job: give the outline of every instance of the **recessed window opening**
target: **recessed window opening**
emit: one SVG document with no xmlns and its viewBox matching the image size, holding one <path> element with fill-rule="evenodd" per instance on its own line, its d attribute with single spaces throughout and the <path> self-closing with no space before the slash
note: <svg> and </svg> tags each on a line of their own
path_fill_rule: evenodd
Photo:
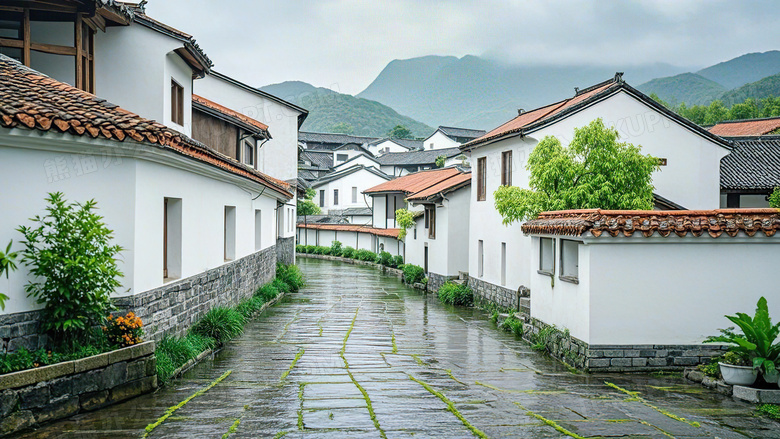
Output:
<svg viewBox="0 0 780 439">
<path fill-rule="evenodd" d="M 235 259 L 236 239 L 236 208 L 233 206 L 225 206 L 224 211 L 224 261 L 231 261 Z"/>
<path fill-rule="evenodd" d="M 258 208 L 255 212 L 255 250 L 262 250 L 262 211 Z"/>
<path fill-rule="evenodd" d="M 554 239 L 550 238 L 540 238 L 540 251 L 539 255 L 540 259 L 538 273 L 553 276 L 555 271 L 555 261 L 554 252 L 555 248 L 554 243 Z"/>
<path fill-rule="evenodd" d="M 480 278 L 484 276 L 484 244 L 483 240 L 479 240 L 478 243 L 478 277 L 481 277 Z"/>
<path fill-rule="evenodd" d="M 171 79 L 171 122 L 184 126 L 184 91 L 182 86 L 173 79 Z"/>
<path fill-rule="evenodd" d="M 560 279 L 569 282 L 578 283 L 578 256 L 580 245 L 579 241 L 565 240 L 560 240 L 561 254 L 561 258 Z"/>
<path fill-rule="evenodd" d="M 163 205 L 163 276 L 164 280 L 169 280 L 181 278 L 182 268 L 182 200 L 178 198 L 169 198 L 165 197 Z"/>
</svg>

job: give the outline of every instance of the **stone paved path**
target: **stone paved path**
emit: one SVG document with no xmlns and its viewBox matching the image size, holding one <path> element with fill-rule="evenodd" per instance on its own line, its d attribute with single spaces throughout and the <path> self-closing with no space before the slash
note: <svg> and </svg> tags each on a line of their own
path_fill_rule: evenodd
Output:
<svg viewBox="0 0 780 439">
<path fill-rule="evenodd" d="M 183 406 L 156 428 L 149 437 L 170 438 L 219 438 L 230 432 L 230 438 L 406 438 L 522 437 L 527 438 L 594 437 L 664 437 L 780 438 L 780 423 L 753 416 L 752 407 L 686 383 L 680 378 L 643 375 L 593 375 L 575 374 L 511 336 L 497 331 L 480 311 L 450 308 L 407 288 L 394 278 L 383 276 L 374 269 L 319 260 L 298 260 L 308 279 L 307 287 L 248 325 L 244 336 L 228 345 L 213 361 L 204 362 L 172 385 L 157 392 L 126 403 L 52 424 L 25 437 L 137 438 L 167 410 L 229 371 L 233 372 L 220 383 Z"/>
</svg>

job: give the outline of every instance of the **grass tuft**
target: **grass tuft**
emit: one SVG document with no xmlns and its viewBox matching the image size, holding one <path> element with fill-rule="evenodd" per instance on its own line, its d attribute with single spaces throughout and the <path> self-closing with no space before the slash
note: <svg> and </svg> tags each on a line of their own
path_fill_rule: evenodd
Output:
<svg viewBox="0 0 780 439">
<path fill-rule="evenodd" d="M 472 290 L 466 285 L 461 285 L 451 282 L 447 282 L 439 288 L 437 295 L 440 301 L 446 304 L 461 306 L 472 306 L 474 302 L 474 296 Z"/>
<path fill-rule="evenodd" d="M 205 316 L 192 327 L 192 333 L 203 336 L 212 338 L 221 344 L 243 333 L 243 327 L 246 321 L 242 314 L 234 309 L 225 307 L 216 307 L 207 312 Z"/>
<path fill-rule="evenodd" d="M 410 379 L 424 387 L 427 391 L 440 399 L 447 405 L 447 409 L 461 421 L 472 433 L 476 437 L 483 439 L 488 439 L 488 436 L 483 432 L 474 426 L 463 416 L 455 406 L 456 405 L 443 394 L 433 388 L 428 384 L 410 375 L 408 375 Z"/>
</svg>

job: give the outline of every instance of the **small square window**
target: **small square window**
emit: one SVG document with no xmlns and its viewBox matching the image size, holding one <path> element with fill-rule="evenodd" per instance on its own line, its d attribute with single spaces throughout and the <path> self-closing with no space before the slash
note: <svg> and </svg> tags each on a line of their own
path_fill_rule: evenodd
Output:
<svg viewBox="0 0 780 439">
<path fill-rule="evenodd" d="M 337 154 L 336 157 L 336 161 L 341 162 L 347 161 L 348 159 L 348 155 L 346 154 Z"/>
<path fill-rule="evenodd" d="M 538 273 L 553 276 L 555 271 L 555 261 L 554 252 L 555 248 L 554 243 L 554 239 L 550 238 L 540 238 L 540 259 Z"/>
<path fill-rule="evenodd" d="M 561 259 L 560 279 L 569 282 L 578 283 L 578 255 L 580 246 L 580 242 L 569 240 L 560 240 L 561 256 L 560 261 Z"/>
</svg>

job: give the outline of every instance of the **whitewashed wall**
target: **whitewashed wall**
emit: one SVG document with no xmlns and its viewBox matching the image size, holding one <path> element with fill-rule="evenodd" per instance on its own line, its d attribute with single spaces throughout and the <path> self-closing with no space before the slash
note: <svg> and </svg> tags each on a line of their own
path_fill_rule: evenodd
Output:
<svg viewBox="0 0 780 439">
<path fill-rule="evenodd" d="M 359 155 L 355 159 L 347 162 L 344 162 L 332 168 L 331 172 L 344 170 L 356 165 L 363 165 L 369 167 L 373 167 L 377 169 L 380 167 L 379 163 L 363 154 Z"/>
<path fill-rule="evenodd" d="M 427 138 L 424 142 L 424 150 L 432 150 L 450 148 L 456 147 L 461 144 L 457 142 L 444 135 L 444 134 L 437 130 L 436 132 Z"/>
<path fill-rule="evenodd" d="M 370 196 L 364 196 L 363 191 L 387 181 L 388 180 L 364 169 L 358 171 L 321 185 L 311 187 L 315 190 L 316 194 L 313 200 L 325 213 L 330 209 L 363 208 L 372 206 L 372 200 Z M 338 190 L 339 196 L 338 205 L 334 205 L 334 190 Z M 352 199 L 352 188 L 356 188 L 357 194 L 356 203 Z M 324 203 L 321 203 L 321 191 L 325 191 Z"/>
<path fill-rule="evenodd" d="M 656 344 L 664 345 L 699 344 L 708 336 L 717 334 L 719 329 L 734 325 L 722 316 L 743 312 L 752 316 L 758 299 L 762 296 L 767 298 L 772 316 L 777 320 L 780 315 L 780 299 L 776 279 L 776 267 L 780 266 L 780 237 L 755 236 L 751 238 L 743 235 L 733 238 L 724 235 L 714 239 L 707 236 L 682 238 L 672 235 L 666 238 L 656 236 L 649 238 L 636 235 L 630 237 L 613 237 L 588 238 L 580 248 L 579 285 L 566 283 L 556 279 L 554 288 L 550 288 L 549 277 L 535 273 L 532 288 L 531 315 L 547 323 L 570 329 L 572 335 L 591 344 Z"/>
<path fill-rule="evenodd" d="M 221 170 L 151 146 L 142 147 L 130 141 L 116 142 L 73 137 L 68 135 L 4 129 L 0 134 L 0 185 L 7 189 L 0 198 L 0 241 L 4 245 L 13 238 L 16 250 L 21 248 L 18 242 L 23 236 L 14 230 L 36 214 L 42 214 L 46 204 L 44 199 L 50 192 L 61 191 L 69 201 L 83 202 L 94 198 L 108 227 L 115 231 L 115 242 L 125 248 L 118 265 L 124 274 L 117 295 L 135 294 L 163 285 L 163 209 L 165 197 L 182 198 L 182 252 L 181 277 L 185 278 L 224 264 L 224 209 L 226 205 L 236 207 L 236 227 L 235 260 L 255 252 L 255 209 L 261 209 L 261 248 L 267 248 L 276 244 L 275 200 L 270 191 L 253 201 L 262 190 L 260 185 Z M 27 280 L 27 270 L 22 266 L 19 271 L 12 273 L 9 280 L 0 279 L 0 290 L 12 298 L 7 303 L 5 313 L 19 312 L 37 308 L 24 292 L 23 287 Z"/>
<path fill-rule="evenodd" d="M 195 94 L 199 95 L 268 125 L 272 139 L 264 143 L 258 150 L 258 170 L 271 176 L 285 181 L 297 178 L 298 117 L 301 113 L 297 110 L 268 98 L 259 93 L 251 91 L 251 86 L 239 86 L 214 75 L 207 75 L 206 77 L 195 82 Z"/>
<path fill-rule="evenodd" d="M 153 119 L 187 135 L 191 135 L 191 113 L 192 71 L 173 50 L 183 46 L 181 42 L 138 24 L 132 24 L 128 26 L 107 27 L 106 33 L 96 38 L 95 65 L 96 95 L 146 118 Z M 184 126 L 172 123 L 170 102 L 172 77 L 184 88 Z"/>
<path fill-rule="evenodd" d="M 495 207 L 493 194 L 500 185 L 501 152 L 512 151 L 512 182 L 514 186 L 528 188 L 529 173 L 526 169 L 527 158 L 537 143 L 547 135 L 554 135 L 566 146 L 572 139 L 575 127 L 583 127 L 600 116 L 607 125 L 615 125 L 621 136 L 621 140 L 642 146 L 642 153 L 668 159 L 668 165 L 653 174 L 653 183 L 658 194 L 691 209 L 714 209 L 720 207 L 720 159 L 727 154 L 727 150 L 691 132 L 625 93 L 621 93 L 526 137 L 513 137 L 480 147 L 473 151 L 469 160 L 472 165 L 472 187 L 477 188 L 477 159 L 487 157 L 486 201 L 477 201 L 477 190 L 472 191 L 469 271 L 472 276 L 496 285 L 501 285 L 501 243 L 507 243 L 507 264 L 513 269 L 507 270 L 505 287 L 512 289 L 530 285 L 531 274 L 535 273 L 529 256 L 530 240 L 522 235 L 519 222 L 505 227 Z M 484 275 L 478 276 L 478 243 L 481 239 L 484 243 Z"/>
<path fill-rule="evenodd" d="M 377 144 L 368 146 L 369 151 L 376 156 L 386 153 L 406 152 L 410 151 L 408 149 L 396 143 L 389 139 L 385 139 L 385 140 Z"/>
</svg>

